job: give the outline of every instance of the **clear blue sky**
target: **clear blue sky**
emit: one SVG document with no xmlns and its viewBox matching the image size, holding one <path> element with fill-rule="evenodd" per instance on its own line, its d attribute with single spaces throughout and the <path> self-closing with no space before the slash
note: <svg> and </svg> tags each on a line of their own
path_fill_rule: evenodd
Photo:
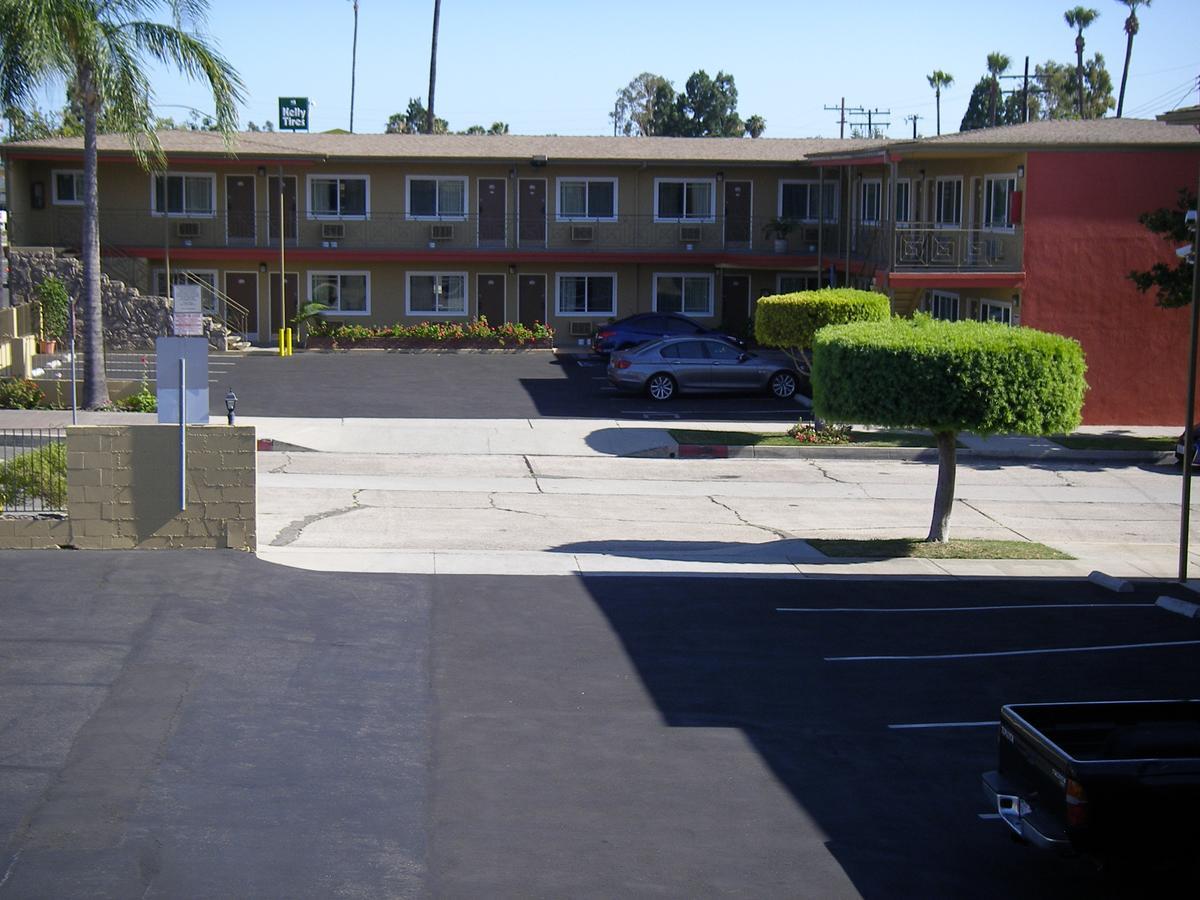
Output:
<svg viewBox="0 0 1200 900">
<path fill-rule="evenodd" d="M 680 89 L 691 72 L 724 70 L 735 75 L 742 117 L 757 113 L 767 120 L 767 137 L 837 136 L 836 115 L 821 108 L 838 103 L 891 110 L 889 136 L 911 135 L 907 114 L 920 114 L 919 133 L 934 134 L 935 100 L 924 76 L 939 68 L 956 77 L 942 101 L 943 131 L 955 131 L 991 50 L 1010 55 L 1015 73 L 1044 60 L 1074 61 L 1074 37 L 1062 13 L 1077 0 L 1013 0 L 1003 3 L 954 0 L 823 2 L 768 0 L 581 0 L 577 2 L 442 0 L 435 111 L 455 129 L 502 120 L 517 134 L 611 134 L 610 112 L 617 91 L 642 70 L 665 75 Z M 348 126 L 353 15 L 350 0 L 212 0 L 209 31 L 244 77 L 248 96 L 241 120 L 275 120 L 278 96 L 309 96 L 313 102 L 312 131 Z M 355 131 L 382 131 L 389 114 L 405 109 L 409 97 L 427 95 L 433 0 L 360 0 Z M 1174 106 L 1200 103 L 1200 1 L 1156 0 L 1140 12 L 1141 30 L 1135 41 L 1125 115 L 1149 118 Z M 1125 46 L 1125 6 L 1115 0 L 1090 0 L 1102 15 L 1085 33 L 1086 54 L 1101 51 L 1118 91 Z M 165 104 L 210 108 L 202 89 L 166 72 L 154 80 L 161 114 L 186 118 L 187 112 Z"/>
</svg>

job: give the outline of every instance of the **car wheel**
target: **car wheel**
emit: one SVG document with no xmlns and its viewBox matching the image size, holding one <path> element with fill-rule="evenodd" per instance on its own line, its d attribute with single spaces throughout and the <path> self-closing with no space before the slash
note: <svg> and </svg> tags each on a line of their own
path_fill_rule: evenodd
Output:
<svg viewBox="0 0 1200 900">
<path fill-rule="evenodd" d="M 650 398 L 656 401 L 668 401 L 675 395 L 677 389 L 675 381 L 669 374 L 659 373 L 650 377 L 646 384 L 646 391 Z"/>
<path fill-rule="evenodd" d="M 771 376 L 769 383 L 769 387 L 772 394 L 779 399 L 789 399 L 795 394 L 797 387 L 796 377 L 791 372 L 785 371 L 780 371 Z"/>
</svg>

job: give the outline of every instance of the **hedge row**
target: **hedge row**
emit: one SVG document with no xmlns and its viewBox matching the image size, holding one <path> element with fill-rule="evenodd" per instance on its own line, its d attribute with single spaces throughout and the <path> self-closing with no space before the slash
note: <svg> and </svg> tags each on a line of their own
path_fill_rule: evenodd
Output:
<svg viewBox="0 0 1200 900">
<path fill-rule="evenodd" d="M 1084 358 L 1079 342 L 1062 336 L 994 323 L 937 321 L 925 316 L 835 326 L 821 332 L 814 343 L 812 382 L 816 415 L 831 421 L 872 424 L 891 427 L 917 427 L 940 431 L 968 430 L 981 434 L 1009 433 L 1042 434 L 1071 432 L 1081 423 L 1080 412 L 1086 387 Z"/>
<path fill-rule="evenodd" d="M 506 323 L 492 327 L 484 316 L 465 322 L 423 322 L 411 325 L 400 324 L 381 326 L 346 324 L 318 320 L 313 323 L 309 331 L 309 335 L 347 342 L 381 339 L 407 340 L 437 343 L 463 341 L 493 342 L 499 345 L 532 343 L 553 338 L 554 332 L 551 327 L 536 322 L 532 327 L 519 323 Z"/>
<path fill-rule="evenodd" d="M 879 293 L 848 288 L 829 288 L 813 291 L 804 291 L 761 298 L 757 303 L 755 321 L 755 336 L 757 341 L 765 346 L 808 349 L 812 347 L 815 334 L 822 327 L 853 322 L 886 320 L 890 314 L 890 302 L 887 296 Z"/>
</svg>

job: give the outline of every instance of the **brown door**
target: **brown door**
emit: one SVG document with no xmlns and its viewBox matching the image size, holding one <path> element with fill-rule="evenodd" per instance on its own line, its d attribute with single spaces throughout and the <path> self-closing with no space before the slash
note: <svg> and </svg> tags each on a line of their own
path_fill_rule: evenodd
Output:
<svg viewBox="0 0 1200 900">
<path fill-rule="evenodd" d="M 281 324 L 285 326 L 297 315 L 298 277 L 297 273 L 288 273 L 286 277 L 286 289 L 284 301 L 285 311 L 285 321 Z M 279 273 L 270 273 L 270 307 L 268 313 L 268 320 L 271 324 L 270 332 L 274 337 L 281 326 L 279 319 Z"/>
<path fill-rule="evenodd" d="M 740 181 L 725 181 L 725 238 L 726 244 L 749 246 L 752 240 L 751 227 L 752 183 Z"/>
<path fill-rule="evenodd" d="M 477 278 L 477 316 L 486 318 L 490 325 L 499 325 L 505 321 L 505 276 L 498 274 L 479 274 Z"/>
<path fill-rule="evenodd" d="M 520 179 L 519 184 L 519 241 L 520 245 L 537 244 L 544 245 L 546 240 L 546 181 L 542 179 Z"/>
<path fill-rule="evenodd" d="M 256 337 L 258 332 L 258 274 L 251 272 L 226 272 L 224 283 L 224 292 L 228 298 L 244 311 L 244 325 L 240 320 L 243 314 L 238 308 L 232 308 L 227 302 L 227 317 L 235 327 L 242 327 L 246 338 Z"/>
<path fill-rule="evenodd" d="M 546 275 L 519 275 L 519 322 L 525 325 L 532 326 L 534 322 L 546 323 Z"/>
<path fill-rule="evenodd" d="M 504 244 L 506 236 L 505 220 L 506 214 L 506 179 L 480 179 L 478 184 L 479 200 L 478 206 L 479 218 L 479 244 Z"/>
<path fill-rule="evenodd" d="M 293 176 L 285 176 L 283 181 L 285 214 L 284 221 L 284 233 L 287 240 L 294 241 L 297 236 L 297 179 Z M 276 176 L 270 176 L 268 183 L 269 227 L 268 242 L 278 244 L 280 230 L 279 217 L 280 209 L 279 192 L 280 179 Z"/>
<path fill-rule="evenodd" d="M 750 319 L 750 280 L 748 275 L 742 274 L 733 275 L 725 274 L 722 278 L 722 325 L 731 334 L 739 337 L 748 336 Z"/>
<path fill-rule="evenodd" d="M 254 244 L 256 235 L 255 216 L 255 178 L 251 175 L 227 175 L 225 179 L 226 201 L 226 230 L 228 244 Z"/>
</svg>

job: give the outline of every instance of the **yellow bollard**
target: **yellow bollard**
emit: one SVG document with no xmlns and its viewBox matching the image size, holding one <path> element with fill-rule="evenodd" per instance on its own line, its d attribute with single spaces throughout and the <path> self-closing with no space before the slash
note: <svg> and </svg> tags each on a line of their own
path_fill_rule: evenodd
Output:
<svg viewBox="0 0 1200 900">
<path fill-rule="evenodd" d="M 293 330 L 289 327 L 286 331 L 286 335 L 287 355 L 289 356 L 293 355 Z"/>
<path fill-rule="evenodd" d="M 278 332 L 278 342 L 279 356 L 282 357 L 286 355 L 284 339 L 284 331 L 281 327 Z"/>
</svg>

